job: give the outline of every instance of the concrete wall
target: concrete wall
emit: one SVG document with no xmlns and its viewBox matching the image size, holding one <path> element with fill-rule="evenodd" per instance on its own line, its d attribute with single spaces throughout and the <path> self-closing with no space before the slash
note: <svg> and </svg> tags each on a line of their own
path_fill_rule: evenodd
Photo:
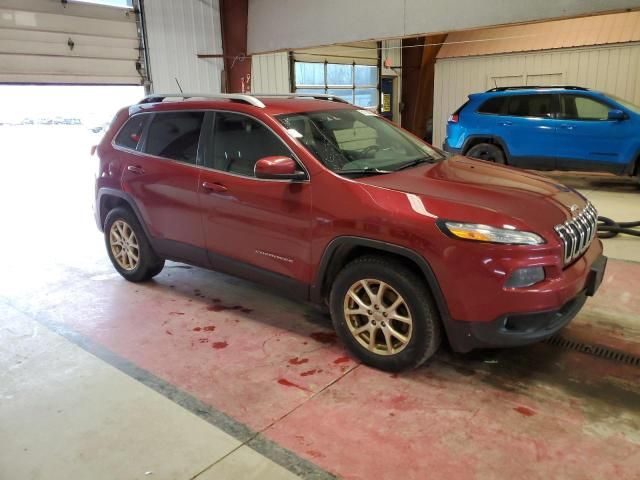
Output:
<svg viewBox="0 0 640 480">
<path fill-rule="evenodd" d="M 434 104 L 434 145 L 441 146 L 446 134 L 446 123 L 448 116 L 466 101 L 468 94 L 484 91 L 494 86 L 562 84 L 581 86 L 599 90 L 613 94 L 640 105 L 640 44 L 621 45 L 600 47 L 589 47 L 525 53 L 444 59 L 437 61 L 435 73 Z"/>
<path fill-rule="evenodd" d="M 222 43 L 218 0 L 146 0 L 144 4 L 147 33 L 147 45 L 153 93 L 174 93 L 179 92 L 175 79 L 177 77 L 185 93 L 219 93 L 221 88 L 221 74 L 223 67 L 223 59 L 199 59 L 196 54 L 222 54 Z"/>
<path fill-rule="evenodd" d="M 248 53 L 256 53 L 339 43 L 444 32 L 498 25 L 581 15 L 632 8 L 640 8 L 640 0 L 482 0 L 429 0 L 321 0 L 249 0 L 248 37 Z"/>
</svg>

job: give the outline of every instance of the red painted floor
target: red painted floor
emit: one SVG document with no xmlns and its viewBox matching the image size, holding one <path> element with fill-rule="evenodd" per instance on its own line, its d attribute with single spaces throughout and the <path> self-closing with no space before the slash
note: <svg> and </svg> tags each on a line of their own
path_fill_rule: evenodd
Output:
<svg viewBox="0 0 640 480">
<path fill-rule="evenodd" d="M 218 274 L 171 263 L 153 284 L 131 285 L 112 272 L 104 260 L 98 259 L 81 270 L 60 263 L 47 269 L 34 290 L 19 276 L 2 286 L 12 291 L 14 304 L 31 313 L 46 311 L 49 317 L 70 327 L 254 429 L 266 431 L 264 435 L 332 473 L 352 479 L 393 478 L 422 479 L 430 477 L 473 478 L 636 478 L 640 465 L 640 371 L 544 344 L 515 350 L 479 352 L 464 356 L 442 352 L 429 366 L 401 375 L 384 374 L 351 361 L 332 333 L 327 318 L 308 307 L 280 298 L 248 283 Z M 611 261 L 609 273 L 597 298 L 592 300 L 568 331 L 589 340 L 634 350 L 640 337 L 616 326 L 637 320 L 637 300 L 624 293 L 637 291 L 640 283 L 640 264 Z"/>
</svg>

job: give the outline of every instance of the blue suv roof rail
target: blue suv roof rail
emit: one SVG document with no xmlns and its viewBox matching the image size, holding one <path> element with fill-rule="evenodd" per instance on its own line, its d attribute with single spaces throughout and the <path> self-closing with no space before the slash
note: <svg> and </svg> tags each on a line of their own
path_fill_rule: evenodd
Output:
<svg viewBox="0 0 640 480">
<path fill-rule="evenodd" d="M 552 85 L 548 86 L 519 86 L 499 87 L 493 88 L 486 91 L 487 92 L 500 92 L 512 90 L 531 89 L 559 89 L 574 90 L 585 91 L 589 90 L 588 88 L 576 86 L 556 85 Z"/>
</svg>

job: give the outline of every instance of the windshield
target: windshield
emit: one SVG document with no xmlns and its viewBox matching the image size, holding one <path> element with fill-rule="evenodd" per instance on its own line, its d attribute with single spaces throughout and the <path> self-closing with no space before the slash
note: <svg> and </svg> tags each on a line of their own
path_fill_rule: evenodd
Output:
<svg viewBox="0 0 640 480">
<path fill-rule="evenodd" d="M 640 114 L 640 106 L 623 99 L 615 95 L 607 94 L 607 96 L 608 96 L 626 108 L 634 112 L 635 113 Z"/>
<path fill-rule="evenodd" d="M 346 175 L 352 174 L 359 175 L 386 173 L 426 162 L 432 162 L 445 158 L 437 150 L 414 138 L 380 117 L 366 110 L 339 109 L 335 110 L 281 115 L 276 118 L 288 129 L 289 134 L 300 141 L 317 159 L 334 172 Z"/>
</svg>

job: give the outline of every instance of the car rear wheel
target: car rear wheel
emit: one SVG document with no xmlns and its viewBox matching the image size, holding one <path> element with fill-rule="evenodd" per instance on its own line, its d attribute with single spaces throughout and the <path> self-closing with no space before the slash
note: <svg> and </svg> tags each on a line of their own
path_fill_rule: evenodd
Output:
<svg viewBox="0 0 640 480">
<path fill-rule="evenodd" d="M 105 239 L 108 255 L 115 269 L 126 279 L 133 282 L 140 282 L 148 280 L 160 273 L 164 266 L 164 260 L 156 255 L 153 251 L 143 230 L 134 214 L 127 208 L 118 207 L 110 211 L 106 217 L 104 229 Z"/>
<path fill-rule="evenodd" d="M 337 333 L 352 354 L 366 364 L 385 371 L 398 371 L 419 366 L 436 352 L 441 342 L 440 321 L 431 296 L 424 281 L 410 269 L 400 262 L 377 256 L 365 256 L 352 261 L 339 273 L 332 287 L 330 301 L 332 320 Z"/>
<path fill-rule="evenodd" d="M 472 147 L 467 151 L 466 156 L 474 158 L 493 162 L 499 164 L 506 164 L 505 156 L 504 153 L 500 147 L 496 145 L 487 143 L 481 143 Z"/>
</svg>

